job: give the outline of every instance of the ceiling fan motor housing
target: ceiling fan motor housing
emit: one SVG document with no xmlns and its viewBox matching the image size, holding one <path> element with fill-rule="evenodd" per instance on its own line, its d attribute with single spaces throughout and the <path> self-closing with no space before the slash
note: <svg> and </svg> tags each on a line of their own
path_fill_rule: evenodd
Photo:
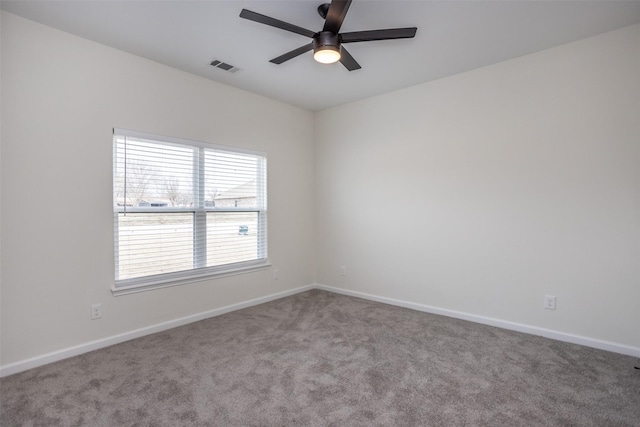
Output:
<svg viewBox="0 0 640 427">
<path fill-rule="evenodd" d="M 323 31 L 318 33 L 313 39 L 313 44 L 314 52 L 317 52 L 319 50 L 334 50 L 340 52 L 340 40 L 339 35 L 329 31 Z"/>
</svg>

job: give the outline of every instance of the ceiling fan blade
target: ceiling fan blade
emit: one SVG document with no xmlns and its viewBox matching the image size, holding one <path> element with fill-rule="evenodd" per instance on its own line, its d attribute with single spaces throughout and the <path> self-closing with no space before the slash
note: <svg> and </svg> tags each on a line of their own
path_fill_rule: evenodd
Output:
<svg viewBox="0 0 640 427">
<path fill-rule="evenodd" d="M 308 44 L 300 47 L 284 54 L 269 61 L 276 64 L 280 64 L 284 62 L 294 58 L 304 53 L 313 49 L 313 43 Z"/>
<path fill-rule="evenodd" d="M 246 19 L 270 26 L 305 36 L 312 38 L 315 36 L 315 32 L 306 29 L 283 21 L 260 14 L 246 9 L 242 9 L 239 17 Z"/>
<path fill-rule="evenodd" d="M 339 32 L 348 10 L 352 0 L 332 0 L 329 8 L 327 14 L 323 31 L 329 31 L 335 34 Z"/>
<path fill-rule="evenodd" d="M 353 71 L 361 68 L 361 67 L 358 63 L 344 47 L 341 47 L 341 57 L 340 61 L 349 71 Z"/>
<path fill-rule="evenodd" d="M 340 34 L 342 43 L 347 43 L 393 39 L 412 38 L 416 35 L 417 27 L 409 27 L 407 28 L 402 28 L 386 29 L 351 32 Z"/>
</svg>

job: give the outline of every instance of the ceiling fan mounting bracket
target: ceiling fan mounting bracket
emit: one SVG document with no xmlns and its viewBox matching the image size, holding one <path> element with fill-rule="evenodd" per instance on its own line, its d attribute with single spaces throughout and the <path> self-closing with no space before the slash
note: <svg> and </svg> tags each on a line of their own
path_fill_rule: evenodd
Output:
<svg viewBox="0 0 640 427">
<path fill-rule="evenodd" d="M 317 9 L 318 12 L 320 16 L 324 19 L 326 19 L 327 15 L 330 5 L 330 3 L 323 3 L 325 4 L 320 4 Z"/>
</svg>

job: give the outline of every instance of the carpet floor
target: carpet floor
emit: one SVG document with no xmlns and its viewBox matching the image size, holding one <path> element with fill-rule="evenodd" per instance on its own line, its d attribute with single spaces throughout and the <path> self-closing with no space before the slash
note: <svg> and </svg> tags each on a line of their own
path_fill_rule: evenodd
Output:
<svg viewBox="0 0 640 427">
<path fill-rule="evenodd" d="M 637 358 L 317 290 L 315 290 L 147 336 L 0 379 L 1 402 L 0 421 L 1 426 L 439 426 L 640 426 L 640 373 Z"/>
</svg>

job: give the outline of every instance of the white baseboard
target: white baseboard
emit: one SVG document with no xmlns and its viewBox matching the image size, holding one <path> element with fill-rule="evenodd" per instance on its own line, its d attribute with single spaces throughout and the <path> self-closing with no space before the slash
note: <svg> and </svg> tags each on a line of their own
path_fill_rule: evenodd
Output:
<svg viewBox="0 0 640 427">
<path fill-rule="evenodd" d="M 315 288 L 331 292 L 360 298 L 429 313 L 445 316 L 516 331 L 561 341 L 585 346 L 631 356 L 640 358 L 640 348 L 568 333 L 552 330 L 509 321 L 477 315 L 410 302 L 361 292 L 328 286 L 316 283 Z"/>
<path fill-rule="evenodd" d="M 134 330 L 52 352 L 39 356 L 8 364 L 0 367 L 0 378 L 24 371 L 47 364 L 96 350 L 144 336 L 224 314 L 230 312 L 264 303 L 314 289 L 316 285 L 308 285 L 302 287 L 246 301 L 215 309 Z"/>
<path fill-rule="evenodd" d="M 96 350 L 144 336 L 220 315 L 237 310 L 257 305 L 310 290 L 315 289 L 346 295 L 429 313 L 445 316 L 549 338 L 565 342 L 577 344 L 640 358 L 640 348 L 625 345 L 562 332 L 537 327 L 493 318 L 465 313 L 376 295 L 318 284 L 313 284 L 207 311 L 115 335 L 105 338 L 85 343 L 9 364 L 0 367 L 0 378 L 47 364 Z"/>
</svg>

